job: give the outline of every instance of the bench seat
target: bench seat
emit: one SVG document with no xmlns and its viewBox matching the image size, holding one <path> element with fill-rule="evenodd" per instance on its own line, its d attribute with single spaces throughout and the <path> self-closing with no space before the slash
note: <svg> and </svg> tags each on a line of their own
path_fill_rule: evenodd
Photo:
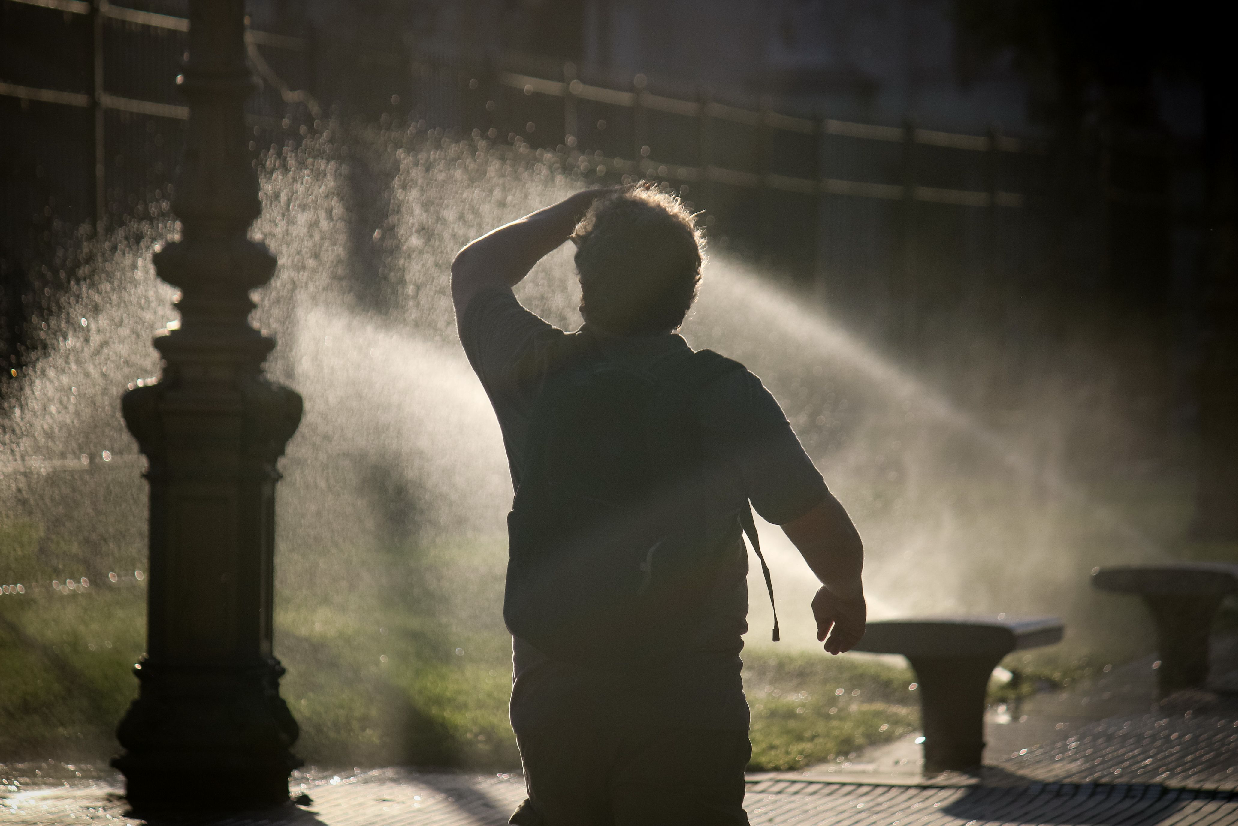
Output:
<svg viewBox="0 0 1238 826">
<path fill-rule="evenodd" d="M 1202 562 L 1182 562 L 1139 565 L 1107 566 L 1093 570 L 1091 581 L 1097 590 L 1140 596 L 1152 615 L 1156 628 L 1158 654 L 1161 662 L 1157 672 L 1158 692 L 1163 697 L 1182 689 L 1202 687 L 1207 681 L 1209 666 L 1209 643 L 1213 621 L 1222 598 L 1238 592 L 1238 565 Z"/>
<path fill-rule="evenodd" d="M 860 652 L 903 655 L 908 659 L 917 677 L 924 737 L 924 772 L 932 775 L 946 770 L 972 772 L 980 769 L 984 745 L 983 720 L 987 687 L 994 668 L 1010 652 L 1058 643 L 1064 635 L 1064 624 L 1055 617 L 1007 619 L 1003 617 L 978 616 L 974 617 L 931 617 L 873 621 L 868 624 L 863 638 L 854 649 Z"/>
<path fill-rule="evenodd" d="M 873 653 L 900 654 L 909 657 L 996 655 L 1000 658 L 1013 651 L 1049 645 L 1061 641 L 1064 631 L 1063 623 L 1055 617 L 1044 617 L 1010 620 L 980 617 L 935 617 L 919 619 L 882 620 L 870 622 L 860 643 L 855 650 Z"/>
</svg>

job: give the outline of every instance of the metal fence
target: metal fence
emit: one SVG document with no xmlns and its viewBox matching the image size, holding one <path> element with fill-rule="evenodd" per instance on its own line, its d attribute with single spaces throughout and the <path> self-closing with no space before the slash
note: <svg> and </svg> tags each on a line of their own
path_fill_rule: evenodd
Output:
<svg viewBox="0 0 1238 826">
<path fill-rule="evenodd" d="M 605 181 L 636 177 L 665 179 L 708 216 L 714 234 L 750 251 L 790 277 L 812 283 L 835 304 L 911 350 L 933 318 L 943 318 L 972 300 L 982 286 L 1010 285 L 1043 275 L 1048 244 L 1044 188 L 1047 155 L 1036 146 L 992 129 L 982 136 L 930 130 L 909 122 L 896 127 L 782 113 L 768 102 L 664 88 L 638 74 L 624 85 L 600 70 L 515 57 L 477 61 L 390 50 L 305 29 L 290 33 L 249 31 L 250 56 L 262 88 L 248 106 L 256 147 L 305 134 L 328 114 L 348 119 L 402 121 L 502 143 L 522 142 L 561 153 L 568 164 Z M 8 183 L 0 200 L 1 243 L 25 266 L 26 293 L 55 278 L 52 224 L 111 223 L 132 213 L 165 208 L 188 114 L 176 95 L 175 82 L 189 21 L 94 0 L 0 0 L 4 47 L 0 52 L 0 140 Z"/>
</svg>

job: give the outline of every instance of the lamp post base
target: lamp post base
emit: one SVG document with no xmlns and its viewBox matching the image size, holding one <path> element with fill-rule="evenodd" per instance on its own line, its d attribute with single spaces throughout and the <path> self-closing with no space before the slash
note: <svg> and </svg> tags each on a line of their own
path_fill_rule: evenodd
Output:
<svg viewBox="0 0 1238 826">
<path fill-rule="evenodd" d="M 111 762 L 126 778 L 126 796 L 136 813 L 178 813 L 259 809 L 280 805 L 288 800 L 288 776 L 303 763 L 288 750 L 298 735 L 298 726 L 276 688 L 284 669 L 273 658 L 259 666 L 237 672 L 199 668 L 158 668 L 147 662 L 136 670 L 142 685 L 141 696 L 132 704 L 117 733 L 126 753 Z"/>
</svg>

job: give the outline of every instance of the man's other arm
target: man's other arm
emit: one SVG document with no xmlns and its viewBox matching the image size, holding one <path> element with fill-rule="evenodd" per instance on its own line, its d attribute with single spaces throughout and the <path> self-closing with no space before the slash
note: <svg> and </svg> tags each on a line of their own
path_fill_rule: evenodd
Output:
<svg viewBox="0 0 1238 826">
<path fill-rule="evenodd" d="M 824 499 L 801 516 L 782 526 L 783 531 L 799 551 L 822 585 L 811 603 L 817 624 L 818 640 L 823 642 L 826 652 L 837 654 L 851 649 L 863 636 L 866 620 L 866 607 L 861 576 L 863 565 L 863 548 L 860 536 L 842 505 L 828 492 Z"/>
<path fill-rule="evenodd" d="M 510 288 L 520 282 L 540 259 L 567 241 L 576 227 L 596 198 L 612 190 L 594 189 L 577 193 L 560 202 L 500 227 L 469 243 L 456 255 L 451 268 L 451 281 L 453 301 L 458 317 L 462 316 L 472 297 L 482 290 L 493 287 Z"/>
</svg>

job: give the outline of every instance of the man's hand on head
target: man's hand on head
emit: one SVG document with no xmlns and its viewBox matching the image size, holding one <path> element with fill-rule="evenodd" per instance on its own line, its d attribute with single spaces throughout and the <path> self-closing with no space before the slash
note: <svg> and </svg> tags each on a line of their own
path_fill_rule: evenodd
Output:
<svg viewBox="0 0 1238 826">
<path fill-rule="evenodd" d="M 462 314 L 473 296 L 481 290 L 492 287 L 511 288 L 521 281 L 538 261 L 570 238 L 581 220 L 598 198 L 621 191 L 624 187 L 603 187 L 578 192 L 557 203 L 498 228 L 471 242 L 458 252 L 451 266 L 451 289 L 457 314 Z"/>
<path fill-rule="evenodd" d="M 848 597 L 841 597 L 833 593 L 829 588 L 822 586 L 813 599 L 811 605 L 817 626 L 817 639 L 824 643 L 824 648 L 828 653 L 837 654 L 848 651 L 859 642 L 864 633 L 866 622 L 866 604 L 862 593 Z"/>
</svg>

